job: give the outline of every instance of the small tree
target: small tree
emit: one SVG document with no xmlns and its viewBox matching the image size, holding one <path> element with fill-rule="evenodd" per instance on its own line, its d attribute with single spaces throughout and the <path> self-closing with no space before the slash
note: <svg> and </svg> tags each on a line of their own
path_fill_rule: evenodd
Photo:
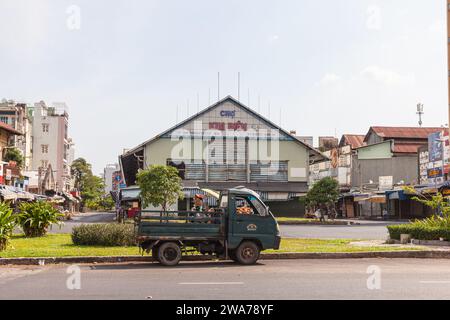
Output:
<svg viewBox="0 0 450 320">
<path fill-rule="evenodd" d="M 335 204 L 339 197 L 339 186 L 338 182 L 334 179 L 330 177 L 326 177 L 317 182 L 313 186 L 308 192 L 304 200 L 307 207 L 315 209 L 316 208 L 327 208 Z"/>
<path fill-rule="evenodd" d="M 16 162 L 18 167 L 21 168 L 23 167 L 24 163 L 24 157 L 22 153 L 19 149 L 15 148 L 8 148 L 5 153 L 4 157 L 4 161 L 7 162 L 12 161 Z"/>
<path fill-rule="evenodd" d="M 137 183 L 141 190 L 140 194 L 144 207 L 151 205 L 156 207 L 161 206 L 163 211 L 166 212 L 168 208 L 180 198 L 182 199 L 184 196 L 181 189 L 181 179 L 176 168 L 170 166 L 158 165 L 153 165 L 148 168 L 137 173 Z"/>
<path fill-rule="evenodd" d="M 443 196 L 440 192 L 430 197 L 427 197 L 418 192 L 412 187 L 406 186 L 408 187 L 403 187 L 403 190 L 410 194 L 416 195 L 411 199 L 418 202 L 434 210 L 435 213 L 447 219 L 450 219 L 450 204 Z"/>
</svg>

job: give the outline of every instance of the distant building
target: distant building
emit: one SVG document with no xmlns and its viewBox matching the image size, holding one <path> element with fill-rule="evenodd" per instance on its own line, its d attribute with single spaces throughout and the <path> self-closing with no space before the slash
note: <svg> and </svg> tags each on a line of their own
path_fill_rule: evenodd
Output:
<svg viewBox="0 0 450 320">
<path fill-rule="evenodd" d="M 115 178 L 115 172 L 120 171 L 120 167 L 119 164 L 115 163 L 116 164 L 108 164 L 104 169 L 103 176 L 105 188 L 105 193 L 108 194 L 112 191 L 114 190 L 113 185 Z"/>
<path fill-rule="evenodd" d="M 68 135 L 69 116 L 67 111 L 67 107 L 64 103 L 56 104 L 50 107 L 45 104 L 46 103 L 42 101 L 35 104 L 32 112 L 33 120 L 33 154 L 32 169 L 39 172 L 40 177 L 46 176 L 46 171 L 51 166 L 56 186 L 55 191 L 64 192 L 70 192 L 73 185 L 70 170 L 70 166 L 74 156 L 74 144 Z"/>
<path fill-rule="evenodd" d="M 349 191 L 351 187 L 351 172 L 353 161 L 353 156 L 355 152 L 355 149 L 363 145 L 364 135 L 354 135 L 344 134 L 342 137 L 337 147 L 322 153 L 330 159 L 310 166 L 310 183 L 312 184 L 326 177 L 331 177 L 338 180 L 341 192 Z M 330 139 L 326 138 L 322 138 L 322 144 L 327 144 L 326 140 L 331 141 L 330 145 L 335 145 L 337 140 L 337 139 L 330 137 Z"/>
<path fill-rule="evenodd" d="M 443 130 L 443 128 L 435 127 L 383 127 L 375 126 L 370 128 L 364 139 L 365 146 L 358 148 L 354 161 L 352 177 L 352 186 L 361 188 L 371 181 L 378 186 L 380 177 L 391 177 L 394 184 L 418 184 L 420 181 L 418 172 L 419 162 L 419 148 L 428 144 L 428 139 L 429 135 Z"/>
<path fill-rule="evenodd" d="M 334 149 L 338 147 L 339 142 L 338 138 L 332 137 L 319 137 L 319 147 L 318 147 L 320 151 L 325 152 L 323 151 L 328 151 Z"/>
<path fill-rule="evenodd" d="M 341 139 L 339 143 L 339 147 L 349 146 L 353 149 L 355 149 L 361 147 L 365 145 L 364 138 L 365 140 L 365 136 L 363 135 L 348 134 L 344 134 Z"/>
<path fill-rule="evenodd" d="M 15 135 L 10 145 L 17 147 L 22 153 L 24 157 L 24 163 L 23 170 L 30 170 L 32 165 L 32 120 L 30 114 L 30 109 L 28 105 L 23 103 L 18 103 L 11 100 L 3 100 L 0 104 L 0 122 L 5 123 L 21 133 L 21 135 Z"/>
<path fill-rule="evenodd" d="M 296 136 L 297 139 L 312 147 L 313 147 L 314 143 L 314 138 L 311 136 Z"/>
<path fill-rule="evenodd" d="M 14 185 L 16 181 L 20 178 L 20 169 L 13 163 L 4 162 L 4 157 L 7 149 L 12 147 L 16 136 L 22 135 L 21 132 L 14 129 L 10 126 L 0 121 L 0 150 L 1 154 L 0 171 L 0 184 Z"/>
</svg>

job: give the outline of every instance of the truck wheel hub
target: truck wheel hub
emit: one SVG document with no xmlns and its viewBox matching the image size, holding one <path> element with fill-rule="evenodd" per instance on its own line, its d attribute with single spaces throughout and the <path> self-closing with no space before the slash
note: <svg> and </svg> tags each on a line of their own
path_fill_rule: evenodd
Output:
<svg viewBox="0 0 450 320">
<path fill-rule="evenodd" d="M 169 248 L 164 251 L 164 256 L 167 260 L 171 261 L 176 259 L 178 255 L 176 250 L 172 248 Z"/>
<path fill-rule="evenodd" d="M 254 255 L 254 253 L 252 249 L 250 248 L 245 248 L 242 253 L 242 256 L 245 258 L 252 258 Z"/>
</svg>

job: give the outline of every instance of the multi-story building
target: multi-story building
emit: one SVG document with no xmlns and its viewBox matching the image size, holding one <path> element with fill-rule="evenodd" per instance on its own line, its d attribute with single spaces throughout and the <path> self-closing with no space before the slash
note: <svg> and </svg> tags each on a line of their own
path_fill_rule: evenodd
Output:
<svg viewBox="0 0 450 320">
<path fill-rule="evenodd" d="M 3 122 L 22 134 L 14 136 L 13 141 L 11 141 L 11 145 L 17 148 L 22 152 L 24 159 L 23 170 L 30 170 L 32 166 L 32 120 L 30 114 L 30 109 L 28 105 L 24 103 L 20 103 L 10 100 L 3 100 L 0 104 L 0 122 Z"/>
<path fill-rule="evenodd" d="M 67 106 L 63 103 L 54 104 L 50 107 L 45 104 L 46 103 L 42 101 L 35 104 L 32 112 L 33 120 L 33 154 L 32 169 L 36 171 L 40 172 L 41 178 L 46 175 L 46 172 L 50 167 L 55 178 L 56 191 L 63 192 L 61 191 L 69 192 L 73 184 L 70 172 L 70 166 L 74 156 L 74 144 L 68 135 L 68 126 L 69 116 L 67 110 Z"/>
</svg>

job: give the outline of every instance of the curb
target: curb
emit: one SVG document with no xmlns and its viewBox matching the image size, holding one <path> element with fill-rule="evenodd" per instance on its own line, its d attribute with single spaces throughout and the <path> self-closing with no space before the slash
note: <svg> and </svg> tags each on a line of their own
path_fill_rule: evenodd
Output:
<svg viewBox="0 0 450 320">
<path fill-rule="evenodd" d="M 261 254 L 260 260 L 273 260 L 318 259 L 357 259 L 376 258 L 419 259 L 450 259 L 450 251 L 402 251 L 380 252 L 365 252 L 343 253 L 285 253 Z M 32 258 L 0 258 L 0 265 L 35 265 L 58 264 L 84 264 L 107 263 L 145 262 L 154 262 L 152 256 L 106 256 L 104 257 L 86 257 Z M 183 257 L 182 261 L 213 261 L 218 259 L 211 256 L 187 256 Z"/>
</svg>

